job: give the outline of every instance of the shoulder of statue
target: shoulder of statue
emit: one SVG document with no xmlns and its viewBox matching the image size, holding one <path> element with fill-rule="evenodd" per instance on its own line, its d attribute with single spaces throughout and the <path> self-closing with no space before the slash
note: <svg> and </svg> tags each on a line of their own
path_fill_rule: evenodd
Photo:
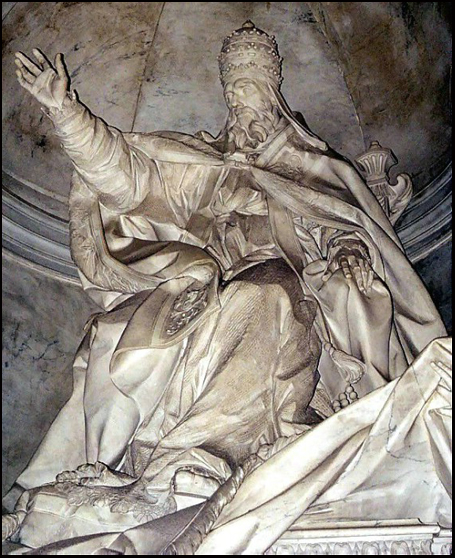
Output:
<svg viewBox="0 0 455 558">
<path fill-rule="evenodd" d="M 332 160 L 335 165 L 337 161 L 346 162 L 344 158 L 329 147 L 325 150 L 320 149 L 307 143 L 293 126 L 289 125 L 281 136 L 276 139 L 274 145 L 271 145 L 269 150 L 260 159 L 260 165 L 270 171 L 285 177 L 299 183 L 307 179 L 307 174 L 305 170 L 308 164 L 308 154 L 310 154 L 311 160 L 314 161 L 314 157 L 321 157 Z"/>
<path fill-rule="evenodd" d="M 195 136 L 188 134 L 171 131 L 156 131 L 149 133 L 128 133 L 124 134 L 126 141 L 131 145 L 147 150 L 147 146 L 153 145 L 159 140 L 175 142 L 179 144 L 208 155 L 219 157 L 220 153 L 217 149 L 213 147 L 202 138 L 199 132 Z"/>
<path fill-rule="evenodd" d="M 333 157 L 339 158 L 339 156 L 328 144 L 326 149 L 322 149 L 308 143 L 305 138 L 301 136 L 295 128 L 294 128 L 292 132 L 288 137 L 288 146 L 298 151 L 302 151 L 312 153 L 320 154 L 324 156 Z"/>
<path fill-rule="evenodd" d="M 155 131 L 153 132 L 132 132 L 123 134 L 126 140 L 131 144 L 145 144 L 159 138 L 164 139 L 168 139 L 184 143 L 187 143 L 195 138 L 188 134 L 170 131 Z"/>
</svg>

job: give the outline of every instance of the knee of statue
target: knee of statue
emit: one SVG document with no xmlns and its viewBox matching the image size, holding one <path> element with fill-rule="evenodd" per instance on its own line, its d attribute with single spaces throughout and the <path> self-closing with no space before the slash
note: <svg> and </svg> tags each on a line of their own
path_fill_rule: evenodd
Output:
<svg viewBox="0 0 455 558">
<path fill-rule="evenodd" d="M 384 301 L 382 302 L 390 301 L 390 304 L 392 299 L 391 294 L 387 286 L 381 278 L 376 274 L 374 279 L 369 297 L 374 299 L 376 301 Z"/>
<path fill-rule="evenodd" d="M 375 273 L 374 279 L 372 283 L 371 288 L 367 293 L 362 293 L 358 287 L 354 277 L 347 277 L 340 268 L 332 275 L 327 283 L 330 288 L 335 290 L 338 296 L 341 298 L 349 296 L 353 293 L 358 293 L 365 294 L 365 298 L 370 301 L 379 302 L 386 302 L 391 301 L 391 295 L 389 289 L 381 278 Z"/>
<path fill-rule="evenodd" d="M 236 291 L 237 296 L 245 297 L 248 301 L 254 301 L 258 303 L 263 303 L 267 302 L 269 304 L 275 300 L 280 300 L 286 295 L 285 290 L 278 284 L 260 284 L 255 282 L 244 280 L 238 281 L 236 280 L 231 282 L 228 288 L 233 289 Z"/>
<path fill-rule="evenodd" d="M 354 280 L 351 278 L 347 278 L 341 269 L 339 269 L 333 273 L 326 282 L 327 288 L 334 289 L 339 297 L 343 297 L 348 296 L 353 286 Z"/>
</svg>

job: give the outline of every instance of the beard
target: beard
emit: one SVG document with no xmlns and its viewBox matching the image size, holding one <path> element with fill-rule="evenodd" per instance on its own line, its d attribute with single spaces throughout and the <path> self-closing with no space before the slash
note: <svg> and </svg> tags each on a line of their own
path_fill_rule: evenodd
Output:
<svg viewBox="0 0 455 558">
<path fill-rule="evenodd" d="M 250 107 L 241 107 L 243 108 L 231 109 L 230 111 L 227 124 L 227 131 L 229 143 L 234 143 L 235 147 L 240 150 L 251 149 L 256 149 L 260 144 L 264 143 L 267 139 L 276 129 L 280 118 L 277 110 L 272 107 L 268 108 L 257 109 Z"/>
</svg>

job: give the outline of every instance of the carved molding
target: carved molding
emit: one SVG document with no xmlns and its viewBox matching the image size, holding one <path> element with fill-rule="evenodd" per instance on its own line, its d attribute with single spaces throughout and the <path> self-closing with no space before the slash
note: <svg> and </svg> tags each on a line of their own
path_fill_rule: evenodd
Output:
<svg viewBox="0 0 455 558">
<path fill-rule="evenodd" d="M 79 282 L 77 269 L 71 257 L 69 246 L 69 226 L 68 221 L 55 216 L 38 206 L 28 202 L 18 193 L 22 190 L 27 190 L 29 187 L 20 183 L 3 171 L 2 183 L 2 245 L 3 249 L 20 258 L 27 264 L 39 267 L 59 279 L 63 278 L 75 282 Z"/>
<path fill-rule="evenodd" d="M 77 269 L 71 257 L 69 247 L 69 228 L 68 221 L 52 214 L 44 209 L 47 205 L 45 199 L 39 200 L 39 205 L 30 203 L 21 193 L 30 189 L 28 185 L 20 183 L 14 178 L 4 171 L 3 176 L 2 203 L 2 247 L 27 263 L 38 267 L 59 279 L 64 279 L 79 283 Z M 440 247 L 451 241 L 452 167 L 450 163 L 444 171 L 421 192 L 414 197 L 397 224 L 397 230 L 410 260 L 415 263 L 423 259 Z M 49 200 L 50 207 L 60 202 Z"/>
<path fill-rule="evenodd" d="M 413 527 L 387 527 L 348 529 L 340 529 L 313 531 L 292 532 L 278 542 L 265 554 L 270 555 L 452 555 L 452 533 L 448 531 L 443 531 L 436 527 L 429 527 L 417 525 Z"/>
<path fill-rule="evenodd" d="M 399 236 L 411 261 L 415 263 L 425 258 L 435 250 L 451 241 L 452 237 L 452 164 L 450 163 L 443 172 L 413 198 L 397 224 L 396 229 Z"/>
<path fill-rule="evenodd" d="M 365 176 L 366 183 L 374 194 L 392 223 L 395 224 L 408 206 L 413 194 L 413 185 L 411 177 L 405 174 L 398 175 L 396 179 L 396 184 L 391 183 L 389 173 L 390 169 L 399 162 L 391 149 L 382 147 L 377 141 L 374 141 L 367 152 L 356 158 L 356 162 L 361 171 Z"/>
</svg>

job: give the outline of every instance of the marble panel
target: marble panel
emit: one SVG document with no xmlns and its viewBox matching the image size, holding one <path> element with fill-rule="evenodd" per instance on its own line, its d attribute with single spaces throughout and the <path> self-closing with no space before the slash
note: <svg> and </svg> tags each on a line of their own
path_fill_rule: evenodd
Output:
<svg viewBox="0 0 455 558">
<path fill-rule="evenodd" d="M 70 396 L 72 389 L 72 376 L 71 367 L 75 352 L 83 336 L 83 326 L 91 314 L 97 311 L 97 307 L 91 303 L 81 287 L 49 277 L 4 255 L 2 263 L 2 416 L 2 494 L 8 489 L 26 465 L 63 404 Z"/>
<path fill-rule="evenodd" d="M 161 2 L 92 2 L 88 11 L 86 2 L 29 3 L 25 2 L 17 5 L 3 23 L 3 167 L 10 174 L 29 186 L 24 189 L 24 195 L 34 202 L 33 192 L 44 193 L 65 203 L 69 190 L 71 166 L 52 133 L 52 125 L 40 110 L 38 105 L 18 89 L 15 72 L 14 53 L 19 50 L 30 55 L 32 48 L 37 47 L 50 56 L 62 51 L 70 71 L 73 85 L 83 100 L 95 113 L 108 121 L 112 125 L 127 131 L 131 130 L 146 58 L 162 6 Z"/>
<path fill-rule="evenodd" d="M 424 281 L 430 293 L 438 308 L 450 334 L 452 334 L 453 329 L 452 306 L 452 256 L 453 246 L 452 241 L 432 253 L 423 260 L 415 264 L 416 270 Z"/>
<path fill-rule="evenodd" d="M 353 99 L 367 141 L 378 140 L 392 148 L 399 160 L 406 161 L 406 170 L 414 175 L 416 189 L 423 188 L 428 181 L 441 171 L 451 156 L 450 149 L 452 121 L 451 108 L 451 56 L 452 48 L 450 3 L 440 2 L 308 2 L 326 37 L 338 53 L 341 67 Z"/>
<path fill-rule="evenodd" d="M 4 19 L 15 6 L 18 3 L 16 2 L 2 2 L 2 19 Z"/>
<path fill-rule="evenodd" d="M 258 27 L 278 37 L 280 53 L 284 58 L 283 75 L 283 92 L 292 109 L 302 112 L 312 130 L 343 154 L 353 158 L 365 148 L 354 106 L 338 65 L 337 54 L 330 47 L 306 4 L 297 2 L 232 2 L 172 2 L 165 5 L 148 61 L 135 124 L 136 131 L 149 131 L 155 129 L 168 129 L 191 133 L 203 128 L 216 135 L 224 124 L 226 109 L 219 80 L 217 57 L 221 49 L 221 38 L 241 26 L 246 19 L 252 19 Z"/>
<path fill-rule="evenodd" d="M 450 526 L 449 397 L 452 387 L 450 339 L 428 342 L 446 333 L 421 284 L 394 242 L 393 230 L 375 205 L 366 205 L 362 181 L 337 157 L 295 145 L 293 127 L 267 138 L 263 153 L 216 153 L 181 140 L 176 162 L 155 163 L 145 160 L 146 141 L 138 142 L 141 155 L 115 140 L 100 119 L 77 119 L 85 110 L 61 88 L 40 96 L 38 86 L 33 92 L 44 104 L 52 98 L 62 110 L 51 115 L 63 145 L 82 175 L 71 199 L 73 257 L 85 278 L 92 283 L 108 314 L 93 325 L 85 375 L 82 364 L 73 402 L 20 482 L 24 488 L 43 487 L 24 495 L 15 513 L 3 518 L 4 537 L 51 554 L 69 554 L 70 545 L 81 554 L 151 554 L 159 538 L 144 530 L 142 536 L 109 541 L 120 513 L 122 530 L 175 512 L 173 493 L 210 497 L 188 531 L 175 524 L 177 536 L 159 554 L 241 554 L 270 554 L 414 555 L 451 554 L 451 533 L 434 525 Z M 45 27 L 47 46 L 54 52 L 69 25 L 75 64 L 70 70 L 92 110 L 124 130 L 167 128 L 190 132 L 204 126 L 216 134 L 225 112 L 215 64 L 221 38 L 247 17 L 279 37 L 282 54 L 297 74 L 285 81 L 284 94 L 294 108 L 303 107 L 310 127 L 351 159 L 364 145 L 358 115 L 340 69 L 338 51 L 327 43 L 316 15 L 300 3 L 174 3 L 75 3 L 18 3 L 7 18 L 6 50 L 14 48 L 16 28 L 32 42 Z M 71 364 L 88 319 L 97 310 L 75 281 L 58 280 L 5 250 L 3 272 L 3 491 L 7 490 L 30 459 L 72 389 Z M 37 137 L 31 109 L 11 102 L 12 87 L 6 101 L 7 173 L 32 194 L 45 194 L 65 204 L 69 179 L 46 136 Z M 229 283 L 229 271 L 268 248 L 260 233 L 269 215 L 275 248 L 291 263 L 299 246 L 296 269 L 314 298 L 301 320 L 307 302 L 283 292 L 287 268 L 274 261 L 274 283 L 266 283 L 266 267 L 250 271 L 262 277 Z M 198 212 L 213 223 L 219 256 L 196 249 L 205 242 L 183 218 Z M 392 221 L 394 209 L 387 170 L 378 168 L 369 181 Z M 53 229 L 37 210 L 31 231 L 36 238 L 48 230 L 58 246 L 66 246 L 66 230 L 59 221 Z M 447 276 L 450 257 L 443 243 L 421 275 Z M 246 49 L 260 50 L 264 36 L 248 22 L 242 34 Z M 331 527 L 323 533 L 305 529 L 305 513 L 309 524 L 325 515 Z M 174 238 L 194 238 L 199 244 L 152 246 L 153 241 Z M 225 175 L 230 165 L 246 185 L 232 191 Z M 111 535 L 67 543 L 63 540 L 99 532 L 102 525 Z M 253 72 L 268 72 L 277 59 L 270 40 L 267 63 Z M 181 207 L 166 220 L 162 210 L 182 195 Z M 231 106 L 248 95 L 243 84 L 232 90 Z M 372 525 L 342 530 L 341 521 L 370 521 Z M 177 142 L 152 142 L 174 157 Z M 102 139 L 94 160 L 91 141 L 94 130 Z M 8 212 L 23 218 L 34 213 L 10 205 Z M 189 466 L 195 484 L 178 484 Z M 227 60 L 240 56 L 233 45 L 225 44 Z M 302 127 L 299 132 L 311 146 L 321 146 Z M 413 521 L 382 530 L 381 521 Z M 221 266 L 226 287 L 215 297 Z M 125 246 L 119 232 L 126 238 L 150 242 Z M 22 83 L 33 81 L 19 61 Z M 375 3 L 369 16 L 381 16 L 382 3 Z M 81 30 L 92 4 L 90 30 Z M 410 368 L 405 357 L 423 350 Z M 325 239 L 328 224 L 341 234 Z M 180 255 L 189 256 L 197 271 L 190 270 Z M 299 393 L 296 374 L 307 372 Z M 314 396 L 320 378 L 326 395 Z M 237 215 L 248 215 L 246 234 Z M 109 100 L 101 92 L 106 74 Z M 200 191 L 209 193 L 207 205 L 201 203 Z M 315 425 L 316 411 L 328 419 Z M 31 141 L 42 150 L 26 152 Z M 344 200 L 345 190 L 351 190 L 353 202 Z M 162 185 L 149 196 L 151 183 Z M 25 126 L 22 138 L 14 126 Z M 205 163 L 211 172 L 198 174 Z M 24 120 L 13 113 L 20 106 Z M 261 99 L 259 87 L 251 98 Z M 191 168 L 197 155 L 197 174 Z"/>
</svg>

